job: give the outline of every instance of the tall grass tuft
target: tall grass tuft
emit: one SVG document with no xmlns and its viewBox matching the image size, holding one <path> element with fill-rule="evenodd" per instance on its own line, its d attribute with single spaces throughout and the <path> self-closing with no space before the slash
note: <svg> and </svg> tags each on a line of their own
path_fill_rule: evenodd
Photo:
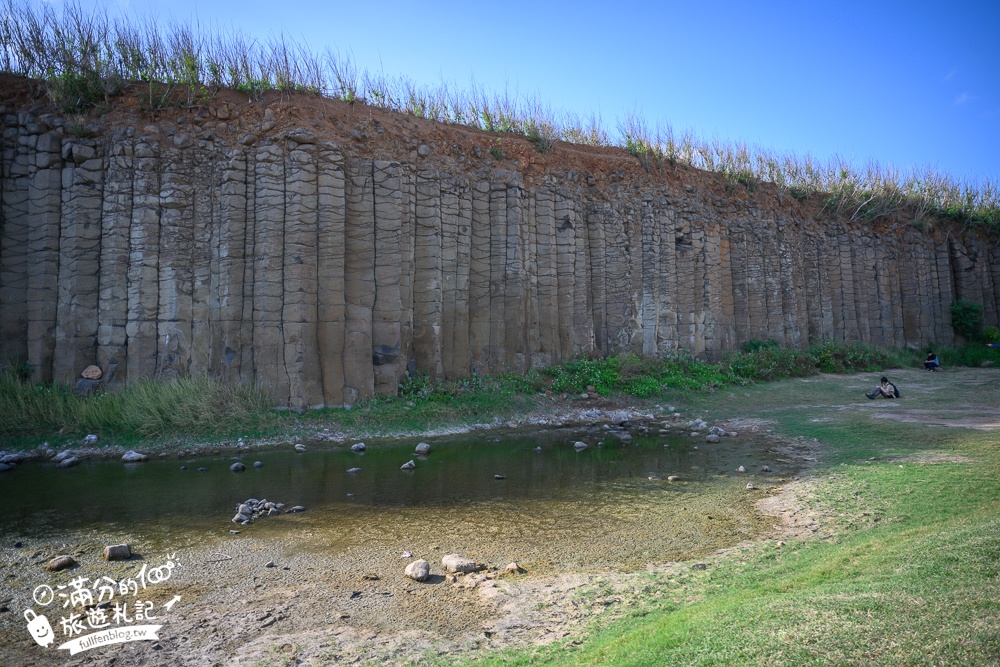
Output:
<svg viewBox="0 0 1000 667">
<path fill-rule="evenodd" d="M 262 42 L 235 29 L 223 32 L 188 23 L 157 24 L 153 19 L 111 19 L 104 11 L 86 12 L 73 0 L 61 6 L 38 0 L 0 0 L 0 70 L 43 81 L 52 100 L 72 113 L 105 106 L 111 98 L 126 89 L 137 91 L 147 108 L 156 109 L 172 104 L 194 105 L 208 100 L 222 88 L 236 89 L 256 100 L 269 91 L 298 91 L 372 105 L 439 122 L 466 125 L 489 132 L 518 134 L 526 137 L 542 152 L 560 141 L 599 146 L 618 145 L 634 155 L 647 170 L 686 166 L 723 174 L 732 184 L 753 191 L 760 182 L 774 183 L 779 193 L 802 199 L 825 192 L 822 202 L 826 215 L 869 222 L 906 209 L 914 225 L 920 228 L 931 215 L 1000 233 L 1000 189 L 989 178 L 979 183 L 964 182 L 926 168 L 906 174 L 874 162 L 857 169 L 837 156 L 824 163 L 809 156 L 783 155 L 741 142 L 703 141 L 688 133 L 679 136 L 668 124 L 651 129 L 637 113 L 628 114 L 618 125 L 617 136 L 611 137 L 598 118 L 557 111 L 535 99 L 512 91 L 491 92 L 473 82 L 466 90 L 447 83 L 420 85 L 408 78 L 360 68 L 351 57 L 329 47 L 320 56 L 281 33 Z"/>
<path fill-rule="evenodd" d="M 144 380 L 130 384 L 126 389 L 82 397 L 75 395 L 68 386 L 33 384 L 24 381 L 8 369 L 0 374 L 0 433 L 9 436 L 55 433 L 97 433 L 128 437 L 200 436 L 221 435 L 262 428 L 274 419 L 271 401 L 263 392 L 245 385 L 224 385 L 208 378 L 184 378 L 165 381 Z"/>
</svg>

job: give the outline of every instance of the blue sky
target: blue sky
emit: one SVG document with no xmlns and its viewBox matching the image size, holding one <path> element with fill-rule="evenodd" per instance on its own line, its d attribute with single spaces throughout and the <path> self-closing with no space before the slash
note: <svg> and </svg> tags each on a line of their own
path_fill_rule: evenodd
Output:
<svg viewBox="0 0 1000 667">
<path fill-rule="evenodd" d="M 704 139 L 740 140 L 781 151 L 825 159 L 836 154 L 860 165 L 872 159 L 904 169 L 929 167 L 965 180 L 1000 179 L 1000 0 L 936 2 L 909 1 L 763 2 L 712 1 L 658 2 L 525 1 L 491 2 L 310 1 L 277 3 L 271 0 L 80 0 L 82 6 L 185 22 L 192 20 L 221 29 L 233 27 L 262 40 L 281 32 L 320 51 L 328 47 L 351 54 L 360 67 L 432 85 L 444 80 L 465 88 L 473 81 L 490 90 L 510 89 L 579 115 L 599 114 L 612 133 L 621 117 L 634 110 L 651 124 L 666 123 Z"/>
</svg>

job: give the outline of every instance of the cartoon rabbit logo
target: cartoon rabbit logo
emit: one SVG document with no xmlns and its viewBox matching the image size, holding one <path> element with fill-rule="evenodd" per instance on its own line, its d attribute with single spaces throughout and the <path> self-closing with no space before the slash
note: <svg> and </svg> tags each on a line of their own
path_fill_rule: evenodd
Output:
<svg viewBox="0 0 1000 667">
<path fill-rule="evenodd" d="M 33 610 L 29 609 L 24 612 L 24 617 L 28 622 L 27 629 L 36 642 L 42 647 L 46 647 L 52 643 L 55 639 L 53 630 L 46 616 L 42 615 L 38 617 Z"/>
</svg>

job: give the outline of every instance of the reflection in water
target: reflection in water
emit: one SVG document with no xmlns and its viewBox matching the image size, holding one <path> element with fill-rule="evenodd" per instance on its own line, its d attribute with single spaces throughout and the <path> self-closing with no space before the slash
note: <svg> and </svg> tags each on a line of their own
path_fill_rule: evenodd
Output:
<svg viewBox="0 0 1000 667">
<path fill-rule="evenodd" d="M 262 518 L 250 530 L 280 539 L 283 531 L 311 529 L 341 535 L 343 544 L 373 542 L 423 530 L 432 534 L 465 519 L 489 524 L 510 539 L 541 541 L 598 534 L 611 543 L 618 533 L 668 511 L 676 515 L 668 523 L 695 537 L 712 506 L 731 502 L 745 482 L 735 470 L 761 454 L 762 446 L 733 439 L 709 446 L 692 439 L 637 436 L 626 446 L 612 434 L 550 431 L 499 439 L 467 437 L 436 443 L 426 458 L 413 455 L 413 443 L 371 447 L 364 454 L 313 444 L 301 455 L 287 450 L 244 453 L 245 473 L 230 473 L 231 457 L 185 460 L 171 458 L 127 465 L 117 461 L 92 461 L 64 471 L 47 464 L 29 464 L 5 474 L 0 495 L 5 510 L 0 516 L 0 535 L 57 535 L 66 531 L 124 531 L 148 536 L 171 534 L 171 542 L 197 540 L 199 535 L 228 533 L 236 504 L 251 497 L 307 507 L 308 512 L 291 522 L 282 517 Z M 649 478 L 678 474 L 684 483 L 672 484 Z M 417 470 L 401 472 L 400 465 L 413 458 Z M 591 446 L 581 452 L 573 449 L 574 440 L 584 440 Z M 738 512 L 725 521 L 739 524 Z M 251 466 L 255 460 L 265 464 L 259 470 Z"/>
</svg>

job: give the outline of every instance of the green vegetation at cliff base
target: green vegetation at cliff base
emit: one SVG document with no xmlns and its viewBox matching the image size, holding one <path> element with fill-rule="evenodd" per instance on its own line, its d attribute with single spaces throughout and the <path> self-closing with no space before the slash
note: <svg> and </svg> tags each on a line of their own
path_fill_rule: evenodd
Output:
<svg viewBox="0 0 1000 667">
<path fill-rule="evenodd" d="M 142 440 L 199 439 L 210 442 L 234 438 L 306 434 L 320 426 L 367 436 L 418 433 L 425 430 L 488 422 L 535 410 L 541 412 L 560 402 L 579 400 L 581 396 L 622 400 L 682 400 L 688 394 L 710 393 L 726 387 L 826 373 L 846 373 L 920 366 L 922 353 L 880 349 L 862 343 L 842 344 L 827 342 L 801 350 L 781 348 L 772 341 L 746 341 L 741 351 L 720 362 L 710 363 L 682 351 L 657 361 L 631 356 L 576 360 L 525 373 L 479 375 L 447 381 L 433 380 L 421 373 L 405 376 L 396 397 L 375 397 L 351 407 L 310 411 L 304 415 L 272 410 L 273 402 L 265 391 L 245 385 L 225 385 L 205 377 L 131 383 L 122 389 L 81 397 L 63 385 L 33 384 L 25 379 L 30 369 L 11 365 L 0 374 L 0 437 L 16 446 L 31 446 L 45 439 L 71 441 L 91 432 L 100 435 L 102 443 L 127 445 Z M 1000 363 L 1000 352 L 981 345 L 937 351 L 944 366 Z"/>
</svg>

